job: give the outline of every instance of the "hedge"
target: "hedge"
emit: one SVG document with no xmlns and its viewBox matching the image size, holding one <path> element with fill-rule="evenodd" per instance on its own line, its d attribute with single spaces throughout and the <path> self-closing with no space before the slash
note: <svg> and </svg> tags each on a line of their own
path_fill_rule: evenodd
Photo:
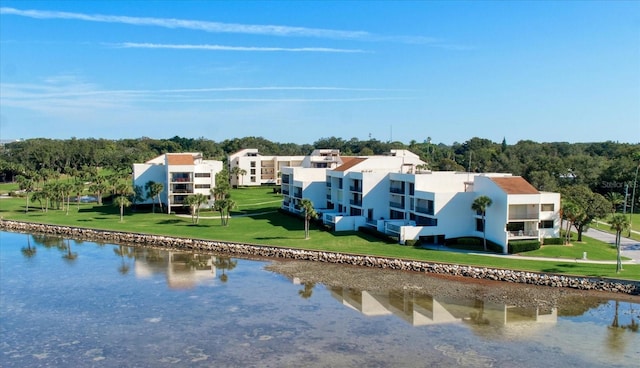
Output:
<svg viewBox="0 0 640 368">
<path fill-rule="evenodd" d="M 557 237 L 559 238 L 544 238 L 543 240 L 543 244 L 546 245 L 564 245 L 564 243 L 565 239 L 563 238 Z"/>
<path fill-rule="evenodd" d="M 540 249 L 540 242 L 537 240 L 517 240 L 515 241 L 510 241 L 508 244 L 508 253 L 513 254 L 530 251 Z"/>
</svg>

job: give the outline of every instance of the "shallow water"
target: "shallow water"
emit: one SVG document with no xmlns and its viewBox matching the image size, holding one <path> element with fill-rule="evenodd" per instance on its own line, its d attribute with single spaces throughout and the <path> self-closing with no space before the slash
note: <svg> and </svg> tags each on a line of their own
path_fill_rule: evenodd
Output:
<svg viewBox="0 0 640 368">
<path fill-rule="evenodd" d="M 482 300 L 473 295 L 463 298 L 421 294 L 414 291 L 370 291 L 318 284 L 298 284 L 296 280 L 264 269 L 268 262 L 76 241 L 34 235 L 0 232 L 0 367 L 436 367 L 637 367 L 640 360 L 640 304 L 622 301 L 585 299 L 581 305 L 570 309 L 529 307 L 521 308 Z"/>
</svg>

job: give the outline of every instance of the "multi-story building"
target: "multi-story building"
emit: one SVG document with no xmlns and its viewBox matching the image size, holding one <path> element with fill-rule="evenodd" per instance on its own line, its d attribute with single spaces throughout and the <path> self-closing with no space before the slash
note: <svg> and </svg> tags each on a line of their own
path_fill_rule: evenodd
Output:
<svg viewBox="0 0 640 368">
<path fill-rule="evenodd" d="M 259 154 L 258 149 L 244 149 L 228 156 L 228 169 L 231 174 L 236 167 L 243 171 L 244 175 L 236 175 L 230 174 L 231 185 L 242 186 L 280 185 L 283 168 L 288 167 L 323 168 L 332 168 L 342 164 L 339 150 L 331 149 L 319 149 L 315 150 L 308 156 L 267 156 Z"/>
<path fill-rule="evenodd" d="M 235 166 L 243 171 L 244 175 L 230 175 L 231 186 L 247 186 L 276 185 L 280 185 L 280 175 L 283 167 L 296 167 L 301 166 L 305 156 L 272 156 L 259 154 L 258 149 L 243 149 L 228 156 L 228 168 L 230 173 L 233 173 Z"/>
<path fill-rule="evenodd" d="M 362 226 L 368 226 L 396 237 L 403 243 L 408 240 L 420 240 L 425 243 L 441 243 L 448 238 L 475 236 L 483 237 L 483 218 L 470 209 L 475 198 L 486 194 L 493 202 L 486 212 L 486 239 L 502 246 L 506 254 L 509 240 L 522 239 L 540 239 L 559 236 L 560 221 L 558 214 L 561 196 L 557 193 L 541 193 L 522 178 L 503 173 L 483 173 L 439 172 L 423 171 L 424 163 L 415 155 L 407 151 L 397 150 L 386 156 L 374 156 L 343 158 L 343 164 L 334 168 L 321 169 L 301 168 L 286 168 L 283 172 L 283 209 L 296 213 L 301 211 L 299 203 L 303 198 L 310 199 L 326 224 L 332 226 L 336 231 L 355 230 Z"/>
<path fill-rule="evenodd" d="M 218 172 L 222 171 L 223 165 L 222 161 L 204 160 L 201 153 L 166 153 L 144 163 L 133 165 L 133 179 L 134 185 L 144 187 L 150 181 L 161 183 L 163 188 L 160 198 L 168 213 L 177 208 L 184 206 L 184 201 L 188 196 L 200 193 L 210 198 L 207 205 L 212 205 L 212 198 L 210 192 L 215 186 L 215 177 Z M 146 198 L 142 203 L 151 203 L 156 199 Z"/>
</svg>

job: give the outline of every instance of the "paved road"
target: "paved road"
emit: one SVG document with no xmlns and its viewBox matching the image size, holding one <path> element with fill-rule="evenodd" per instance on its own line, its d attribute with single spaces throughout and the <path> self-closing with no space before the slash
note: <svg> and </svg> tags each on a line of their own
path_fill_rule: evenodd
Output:
<svg viewBox="0 0 640 368">
<path fill-rule="evenodd" d="M 632 239 L 623 237 L 621 240 L 621 252 L 622 256 L 627 257 L 633 259 L 636 263 L 640 264 L 640 242 Z M 615 235 L 597 229 L 591 228 L 582 234 L 598 240 L 612 244 L 615 244 Z"/>
</svg>

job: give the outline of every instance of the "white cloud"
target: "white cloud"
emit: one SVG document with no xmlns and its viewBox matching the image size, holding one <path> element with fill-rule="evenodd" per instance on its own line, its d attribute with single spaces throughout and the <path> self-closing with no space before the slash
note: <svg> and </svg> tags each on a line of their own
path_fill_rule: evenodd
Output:
<svg viewBox="0 0 640 368">
<path fill-rule="evenodd" d="M 170 44 L 135 43 L 125 42 L 126 43 L 116 44 L 116 47 L 129 48 L 160 49 L 198 50 L 221 51 L 234 51 L 257 52 L 313 52 L 336 53 L 360 53 L 365 52 L 364 50 L 354 49 L 343 49 L 316 47 L 291 48 L 273 47 L 234 46 L 214 45 Z"/>
<path fill-rule="evenodd" d="M 116 23 L 143 26 L 154 26 L 168 28 L 178 28 L 196 30 L 215 33 L 232 33 L 277 36 L 288 36 L 342 39 L 362 39 L 370 36 L 369 32 L 359 31 L 352 31 L 299 27 L 272 25 L 258 25 L 215 22 L 165 18 L 134 17 L 93 14 L 87 14 L 55 11 L 23 10 L 3 6 L 0 10 L 0 14 L 15 15 L 39 19 L 69 19 L 93 22 Z"/>
</svg>

